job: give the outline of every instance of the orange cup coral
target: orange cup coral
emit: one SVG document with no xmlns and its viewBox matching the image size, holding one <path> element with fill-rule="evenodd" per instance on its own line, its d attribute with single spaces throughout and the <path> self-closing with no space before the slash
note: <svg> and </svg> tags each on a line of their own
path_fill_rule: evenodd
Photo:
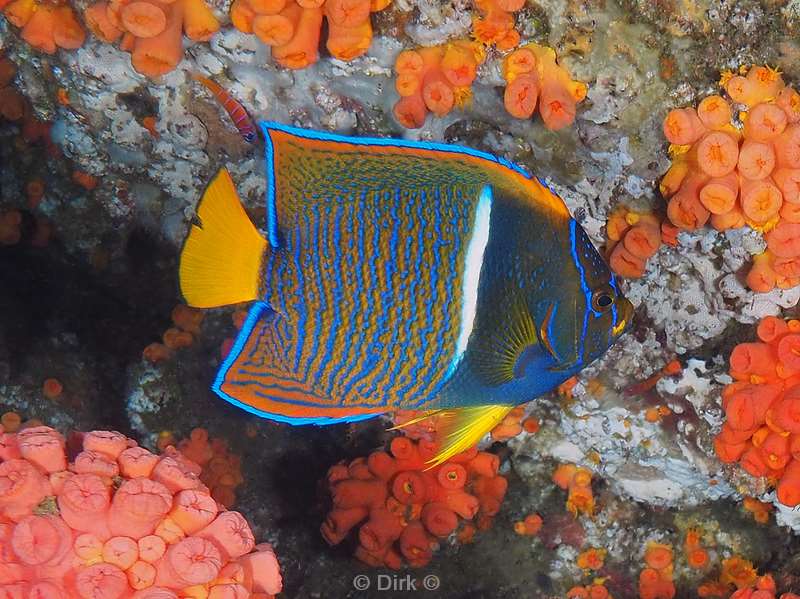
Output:
<svg viewBox="0 0 800 599">
<path fill-rule="evenodd" d="M 612 211 L 609 215 L 606 227 L 606 232 L 608 239 L 605 250 L 608 257 L 610 266 L 615 273 L 625 278 L 638 278 L 644 275 L 647 260 L 656 254 L 661 245 L 661 222 L 651 213 L 636 213 L 623 205 Z"/>
<path fill-rule="evenodd" d="M 502 72 L 507 85 L 504 95 L 504 104 L 508 112 L 515 118 L 526 119 L 534 115 L 537 105 L 545 127 L 551 130 L 559 130 L 573 123 L 576 115 L 576 105 L 586 97 L 587 87 L 584 83 L 573 81 L 567 71 L 557 63 L 555 51 L 551 48 L 531 43 L 516 50 L 504 58 Z"/>
<path fill-rule="evenodd" d="M 77 19 L 71 6 L 65 3 L 51 3 L 38 0 L 4 0 L 0 5 L 8 21 L 14 25 L 21 28 L 21 37 L 33 47 L 45 53 L 52 54 L 58 49 L 73 50 L 82 46 L 85 40 L 85 31 Z"/>
<path fill-rule="evenodd" d="M 580 468 L 572 464 L 565 464 L 560 466 L 554 471 L 552 478 L 556 485 L 563 489 L 568 491 L 566 507 L 575 517 L 580 513 L 591 515 L 594 511 L 594 498 L 591 486 L 592 479 L 592 475 L 590 471 L 584 468 Z"/>
<path fill-rule="evenodd" d="M 510 50 L 519 44 L 520 36 L 514 27 L 514 13 L 522 9 L 525 4 L 525 0 L 477 0 L 475 4 L 481 15 L 473 17 L 473 34 L 476 40 L 486 45 L 495 45 L 498 50 L 505 51 Z"/>
<path fill-rule="evenodd" d="M 800 504 L 800 377 L 800 357 L 800 320 L 785 321 L 771 315 L 761 320 L 757 328 L 758 342 L 737 344 L 730 356 L 730 373 L 735 381 L 726 386 L 722 394 L 722 405 L 727 418 L 714 442 L 716 452 L 720 460 L 727 463 L 738 462 L 752 476 L 765 477 L 777 487 L 777 499 L 789 508 Z M 768 513 L 759 508 L 755 500 L 747 499 L 745 505 L 757 518 L 768 519 Z"/>
<path fill-rule="evenodd" d="M 514 529 L 517 534 L 524 536 L 534 536 L 538 534 L 543 525 L 543 518 L 538 514 L 530 514 L 520 521 L 515 522 Z"/>
<path fill-rule="evenodd" d="M 231 6 L 231 19 L 234 26 L 245 33 L 253 33 L 265 44 L 272 48 L 272 56 L 279 65 L 292 69 L 306 68 L 318 60 L 318 48 L 324 19 L 327 20 L 328 28 L 327 48 L 333 57 L 348 61 L 364 54 L 369 48 L 373 35 L 370 13 L 382 10 L 389 5 L 390 0 L 235 0 Z"/>
<path fill-rule="evenodd" d="M 6 541 L 0 561 L 3 567 L 3 589 L 15 597 L 132 597 L 136 598 L 219 597 L 271 597 L 282 589 L 281 577 L 274 553 L 269 546 L 255 544 L 250 527 L 239 513 L 226 511 L 209 496 L 208 490 L 194 473 L 200 468 L 184 458 L 156 456 L 118 432 L 96 431 L 83 434 L 83 451 L 68 465 L 63 437 L 50 427 L 36 426 L 14 433 L 2 432 L 4 449 L 0 466 L 0 508 Z"/>
<path fill-rule="evenodd" d="M 448 537 L 453 532 L 463 532 L 476 517 L 477 528 L 487 528 L 497 513 L 506 491 L 508 481 L 497 473 L 499 462 L 496 456 L 473 449 L 459 454 L 437 467 L 425 471 L 426 463 L 436 453 L 436 444 L 423 440 L 416 442 L 403 436 L 393 438 L 388 452 L 376 451 L 367 458 L 358 458 L 349 464 L 339 463 L 329 469 L 327 479 L 333 506 L 321 528 L 322 535 L 330 545 L 339 544 L 356 528 L 359 542 L 355 557 L 370 565 L 398 569 L 405 562 L 414 567 L 425 566 L 431 559 L 439 539 Z M 471 538 L 474 531 L 470 531 L 464 538 Z"/>
<path fill-rule="evenodd" d="M 235 503 L 236 497 L 235 490 L 244 481 L 241 470 L 241 458 L 230 451 L 225 440 L 218 438 L 210 439 L 207 430 L 200 428 L 196 428 L 191 432 L 190 437 L 179 442 L 177 447 L 181 454 L 201 467 L 200 478 L 202 482 L 208 486 L 211 491 L 211 496 L 218 502 L 229 508 Z"/>
<path fill-rule="evenodd" d="M 684 230 L 698 229 L 708 223 L 719 231 L 748 225 L 774 239 L 765 253 L 755 257 L 753 266 L 747 276 L 747 285 L 756 292 L 767 292 L 776 287 L 789 288 L 800 284 L 800 243 L 795 249 L 793 224 L 800 223 L 800 94 L 786 85 L 776 70 L 761 66 L 753 66 L 736 75 L 724 72 L 721 82 L 729 99 L 715 94 L 702 100 L 697 108 L 674 109 L 666 117 L 663 125 L 664 135 L 670 143 L 671 166 L 661 181 L 661 194 L 668 200 L 667 215 L 674 226 Z M 740 129 L 732 119 L 735 105 L 739 107 L 738 120 L 744 123 Z"/>
<path fill-rule="evenodd" d="M 152 79 L 173 71 L 183 57 L 183 33 L 192 41 L 207 41 L 219 30 L 220 24 L 204 0 L 173 0 L 169 2 L 159 2 L 148 0 L 111 0 L 94 3 L 85 10 L 84 17 L 89 28 L 96 37 L 108 43 L 120 42 L 120 48 L 131 53 L 132 66 L 140 73 Z"/>
<path fill-rule="evenodd" d="M 481 45 L 470 41 L 458 40 L 444 45 L 403 51 L 397 57 L 395 63 L 396 80 L 395 87 L 400 97 L 393 110 L 395 117 L 400 124 L 407 128 L 421 128 L 429 112 L 440 117 L 446 115 L 455 107 L 461 107 L 471 99 L 471 86 L 476 76 L 478 66 L 484 61 L 485 53 Z"/>
<path fill-rule="evenodd" d="M 672 599 L 677 592 L 673 580 L 673 551 L 671 546 L 650 541 L 645 549 L 644 560 L 647 567 L 640 572 L 639 581 L 639 599 Z"/>
</svg>

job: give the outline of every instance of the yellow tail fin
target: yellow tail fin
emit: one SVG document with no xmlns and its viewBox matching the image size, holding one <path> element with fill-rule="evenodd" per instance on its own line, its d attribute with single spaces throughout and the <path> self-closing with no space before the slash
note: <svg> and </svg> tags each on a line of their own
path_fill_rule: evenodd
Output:
<svg viewBox="0 0 800 599">
<path fill-rule="evenodd" d="M 446 461 L 455 455 L 470 448 L 479 442 L 485 434 L 492 430 L 515 406 L 503 405 L 486 405 L 473 407 L 451 408 L 432 411 L 392 429 L 397 430 L 433 416 L 437 416 L 437 433 L 441 445 L 438 452 L 428 463 L 428 467 L 432 468 Z"/>
<path fill-rule="evenodd" d="M 261 261 L 266 249 L 266 241 L 259 233 L 244 211 L 230 176 L 226 169 L 222 169 L 207 188 L 197 207 L 197 214 L 200 224 L 192 226 L 181 253 L 179 271 L 180 289 L 187 303 L 192 307 L 208 308 L 255 300 L 258 294 Z"/>
</svg>

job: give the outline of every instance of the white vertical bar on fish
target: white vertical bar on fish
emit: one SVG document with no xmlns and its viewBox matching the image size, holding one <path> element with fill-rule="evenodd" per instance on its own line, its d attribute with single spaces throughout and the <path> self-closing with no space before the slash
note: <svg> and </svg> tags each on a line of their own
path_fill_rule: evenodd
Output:
<svg viewBox="0 0 800 599">
<path fill-rule="evenodd" d="M 481 191 L 477 207 L 473 226 L 465 257 L 462 293 L 462 306 L 459 333 L 456 344 L 455 354 L 446 374 L 448 378 L 454 373 L 466 350 L 470 336 L 472 332 L 477 309 L 478 289 L 485 251 L 489 238 L 490 220 L 493 198 L 491 187 L 487 185 Z"/>
</svg>

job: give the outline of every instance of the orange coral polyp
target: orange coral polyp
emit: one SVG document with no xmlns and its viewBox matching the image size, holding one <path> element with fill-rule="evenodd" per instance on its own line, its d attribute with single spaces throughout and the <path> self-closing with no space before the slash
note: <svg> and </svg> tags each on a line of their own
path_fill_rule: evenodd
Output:
<svg viewBox="0 0 800 599">
<path fill-rule="evenodd" d="M 710 179 L 700 190 L 699 197 L 701 204 L 713 215 L 723 215 L 731 212 L 736 205 L 739 189 L 739 182 L 736 173 L 733 172 L 723 177 L 715 178 Z"/>
<path fill-rule="evenodd" d="M 698 116 L 698 112 L 693 108 L 684 108 L 682 109 L 673 109 L 668 113 L 663 122 L 663 132 L 668 141 L 676 145 L 685 145 L 693 143 L 699 139 L 705 131 L 705 127 Z"/>
<path fill-rule="evenodd" d="M 782 204 L 782 197 L 780 191 L 769 179 L 763 180 L 752 180 L 742 179 L 741 184 L 741 200 L 742 211 L 749 220 L 758 225 L 766 223 L 777 216 Z"/>
<path fill-rule="evenodd" d="M 5 6 L 4 15 L 11 23 L 17 27 L 24 27 L 33 15 L 36 9 L 36 4 L 35 0 L 14 0 Z"/>
<path fill-rule="evenodd" d="M 279 46 L 288 43 L 294 35 L 294 21 L 281 13 L 276 15 L 258 15 L 253 19 L 252 28 L 254 34 L 264 43 L 271 46 Z"/>
<path fill-rule="evenodd" d="M 697 113 L 699 119 L 706 128 L 714 130 L 723 128 L 730 123 L 732 114 L 730 105 L 725 99 L 718 95 L 712 95 L 705 98 L 698 104 Z"/>
<path fill-rule="evenodd" d="M 240 31 L 250 34 L 253 33 L 252 24 L 257 13 L 252 8 L 250 4 L 247 0 L 233 0 L 230 11 L 231 21 L 234 27 Z"/>
<path fill-rule="evenodd" d="M 321 8 L 303 8 L 296 26 L 297 34 L 287 44 L 273 48 L 272 55 L 275 60 L 284 67 L 295 69 L 305 68 L 317 61 L 320 34 L 323 18 L 323 12 Z"/>
<path fill-rule="evenodd" d="M 346 27 L 355 27 L 360 25 L 369 19 L 370 8 L 370 4 L 369 0 L 326 0 L 325 5 L 325 13 L 330 22 L 335 25 Z"/>
<path fill-rule="evenodd" d="M 549 86 L 545 80 L 541 86 L 539 110 L 545 127 L 551 130 L 558 130 L 567 126 L 574 122 L 576 115 L 576 102 L 568 90 L 553 84 Z"/>
<path fill-rule="evenodd" d="M 739 148 L 736 140 L 729 132 L 717 131 L 711 131 L 703 136 L 698 142 L 696 148 L 698 166 L 710 177 L 724 177 L 735 170 L 739 157 Z"/>
<path fill-rule="evenodd" d="M 53 54 L 56 50 L 56 46 L 53 31 L 56 22 L 55 9 L 45 5 L 37 7 L 24 26 L 21 32 L 22 38 L 28 43 L 35 48 L 46 53 Z"/>
<path fill-rule="evenodd" d="M 796 123 L 787 127 L 784 132 L 777 136 L 771 141 L 773 142 L 778 166 L 789 168 L 800 168 L 800 124 Z"/>
<path fill-rule="evenodd" d="M 800 169 L 778 168 L 772 172 L 772 179 L 780 190 L 783 196 L 783 201 L 800 205 Z"/>
<path fill-rule="evenodd" d="M 66 5 L 55 8 L 55 21 L 53 29 L 53 38 L 57 46 L 62 49 L 71 50 L 77 49 L 81 47 L 85 41 L 85 32 L 83 28 L 76 18 L 71 6 Z"/>
<path fill-rule="evenodd" d="M 788 122 L 793 123 L 800 121 L 800 94 L 795 90 L 790 87 L 786 87 L 780 91 L 776 99 L 776 103 L 786 114 Z"/>
<path fill-rule="evenodd" d="M 423 80 L 422 91 L 422 96 L 426 106 L 431 112 L 438 116 L 444 116 L 453 108 L 455 101 L 455 96 L 452 87 L 448 85 L 443 75 L 436 74 L 432 74 Z"/>
<path fill-rule="evenodd" d="M 523 119 L 531 117 L 535 111 L 539 92 L 539 85 L 536 77 L 529 75 L 522 75 L 515 78 L 512 82 L 508 84 L 504 93 L 504 104 L 506 109 L 512 117 Z"/>
<path fill-rule="evenodd" d="M 784 87 L 784 83 L 780 74 L 778 71 L 767 66 L 752 66 L 747 73 L 746 79 L 753 84 L 755 102 L 760 102 L 772 100 L 776 97 L 780 89 Z M 755 103 L 751 101 L 751 105 Z"/>
<path fill-rule="evenodd" d="M 394 69 L 398 75 L 402 74 L 421 75 L 423 71 L 424 65 L 423 59 L 419 52 L 412 50 L 405 50 L 399 53 L 395 61 Z"/>
<path fill-rule="evenodd" d="M 739 174 L 746 179 L 755 180 L 760 180 L 769 176 L 775 167 L 776 161 L 776 157 L 772 145 L 764 142 L 746 139 L 739 150 L 739 156 L 737 166 Z"/>
<path fill-rule="evenodd" d="M 767 246 L 769 251 L 775 256 L 783 258 L 789 258 L 800 255 L 800 224 L 786 223 L 778 223 L 778 225 L 766 235 Z"/>
<path fill-rule="evenodd" d="M 357 57 L 366 53 L 371 43 L 373 31 L 371 23 L 368 18 L 362 23 L 353 27 L 335 25 L 331 24 L 327 41 L 326 46 L 331 55 L 335 58 L 346 61 L 350 61 Z"/>
<path fill-rule="evenodd" d="M 690 175 L 683 182 L 679 190 L 670 200 L 667 207 L 667 214 L 671 222 L 679 228 L 687 230 L 694 230 L 704 226 L 711 214 L 701 203 L 699 197 L 699 192 L 708 180 L 707 176 L 697 175 Z"/>
<path fill-rule="evenodd" d="M 125 4 L 120 12 L 121 22 L 125 30 L 131 33 L 138 38 L 151 38 L 160 34 L 165 30 L 167 22 L 167 18 L 163 9 L 159 6 L 153 3 L 140 0 Z"/>
<path fill-rule="evenodd" d="M 208 41 L 220 29 L 220 24 L 209 7 L 204 0 L 181 0 L 183 11 L 183 27 L 185 34 L 190 40 L 197 41 Z"/>
<path fill-rule="evenodd" d="M 710 559 L 707 551 L 702 548 L 697 548 L 690 551 L 687 555 L 687 563 L 691 568 L 700 569 L 705 568 L 709 563 Z"/>
<path fill-rule="evenodd" d="M 784 131 L 788 123 L 788 119 L 786 113 L 778 105 L 766 103 L 762 103 L 755 106 L 748 112 L 744 124 L 744 136 L 748 139 L 761 142 L 766 142 L 773 139 Z"/>
<path fill-rule="evenodd" d="M 142 74 L 152 78 L 158 77 L 172 71 L 183 57 L 182 36 L 181 37 L 182 21 L 179 8 L 174 5 L 170 5 L 164 9 L 167 13 L 167 26 L 160 34 L 148 38 L 136 37 L 132 53 L 132 63 L 135 69 Z"/>
<path fill-rule="evenodd" d="M 644 557 L 645 563 L 651 568 L 655 570 L 661 570 L 669 566 L 673 560 L 673 554 L 672 549 L 670 546 L 658 543 L 650 543 L 646 549 Z"/>
<path fill-rule="evenodd" d="M 457 87 L 469 86 L 475 80 L 477 65 L 473 53 L 467 48 L 451 44 L 446 47 L 441 63 L 442 72 L 450 84 Z"/>
</svg>

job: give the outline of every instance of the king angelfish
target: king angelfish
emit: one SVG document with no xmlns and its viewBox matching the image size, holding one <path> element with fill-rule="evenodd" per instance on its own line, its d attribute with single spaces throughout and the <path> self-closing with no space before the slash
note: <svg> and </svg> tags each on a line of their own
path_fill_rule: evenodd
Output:
<svg viewBox="0 0 800 599">
<path fill-rule="evenodd" d="M 266 236 L 262 236 L 245 213 L 228 172 L 223 169 L 205 191 L 180 258 L 180 286 L 188 305 L 205 308 L 256 300 L 212 387 L 225 400 L 259 416 L 293 424 L 325 424 L 359 420 L 400 409 L 411 409 L 444 415 L 441 447 L 433 465 L 476 443 L 514 407 L 551 390 L 603 354 L 630 325 L 633 310 L 600 254 L 558 196 L 519 167 L 488 154 L 455 145 L 333 135 L 263 121 L 260 125 L 266 142 Z"/>
</svg>

